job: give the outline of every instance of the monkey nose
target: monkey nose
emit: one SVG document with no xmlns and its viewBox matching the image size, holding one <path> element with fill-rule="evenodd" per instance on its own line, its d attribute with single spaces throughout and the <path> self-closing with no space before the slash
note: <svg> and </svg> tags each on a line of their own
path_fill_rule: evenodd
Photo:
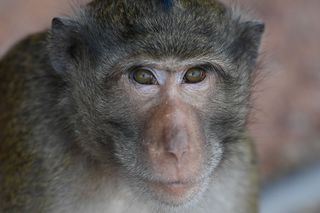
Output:
<svg viewBox="0 0 320 213">
<path fill-rule="evenodd" d="M 183 157 L 188 153 L 189 149 L 189 140 L 187 131 L 186 131 L 182 128 L 183 129 L 178 129 L 174 128 L 172 129 L 168 129 L 164 131 L 165 137 L 164 141 L 165 145 L 164 146 L 166 152 L 172 156 L 177 160 L 177 162 L 182 160 Z"/>
<path fill-rule="evenodd" d="M 183 157 L 188 151 L 188 150 L 187 146 L 181 146 L 180 143 L 185 143 L 183 142 L 177 142 L 179 143 L 175 143 L 170 145 L 169 146 L 166 151 L 168 153 L 173 157 L 174 157 L 177 162 L 180 162 L 183 158 Z"/>
</svg>

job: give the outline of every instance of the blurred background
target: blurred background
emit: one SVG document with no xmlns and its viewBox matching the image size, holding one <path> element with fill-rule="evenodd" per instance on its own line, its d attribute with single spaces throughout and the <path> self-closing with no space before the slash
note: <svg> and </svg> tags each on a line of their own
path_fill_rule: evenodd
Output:
<svg viewBox="0 0 320 213">
<path fill-rule="evenodd" d="M 262 184 L 261 213 L 320 213 L 320 22 L 320 0 L 236 0 L 244 8 L 249 8 L 253 16 L 263 20 L 266 24 L 266 31 L 263 41 L 260 60 L 263 61 L 261 70 L 262 76 L 254 89 L 254 108 L 250 117 L 249 128 L 256 142 L 259 155 L 260 170 L 262 175 Z M 0 0 L 0 57 L 16 42 L 28 34 L 49 28 L 52 17 L 68 14 L 88 0 Z"/>
</svg>

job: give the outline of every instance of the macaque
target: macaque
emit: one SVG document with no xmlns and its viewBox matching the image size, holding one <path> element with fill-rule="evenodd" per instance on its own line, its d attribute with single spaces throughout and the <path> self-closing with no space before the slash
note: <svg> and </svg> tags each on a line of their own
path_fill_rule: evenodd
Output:
<svg viewBox="0 0 320 213">
<path fill-rule="evenodd" d="M 246 21 L 222 3 L 212 0 L 95 0 L 84 7 L 73 17 L 53 18 L 51 30 L 28 36 L 14 47 L 0 60 L 0 212 L 88 213 L 210 213 L 258 213 L 258 179 L 252 141 L 247 134 L 246 122 L 249 111 L 250 95 L 260 42 L 265 26 L 259 21 Z"/>
</svg>

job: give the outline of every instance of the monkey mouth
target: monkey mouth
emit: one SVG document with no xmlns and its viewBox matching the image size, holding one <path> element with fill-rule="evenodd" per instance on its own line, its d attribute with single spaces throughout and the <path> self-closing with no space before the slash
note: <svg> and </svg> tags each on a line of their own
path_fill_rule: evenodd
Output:
<svg viewBox="0 0 320 213">
<path fill-rule="evenodd" d="M 190 182 L 174 181 L 172 182 L 162 182 L 156 183 L 156 187 L 159 187 L 164 191 L 172 195 L 177 196 L 181 196 L 185 194 L 192 188 L 194 184 Z"/>
<path fill-rule="evenodd" d="M 198 191 L 199 183 L 195 182 L 187 181 L 172 181 L 168 182 L 149 182 L 149 185 L 155 196 L 166 204 L 174 206 L 179 206 L 190 200 Z"/>
</svg>

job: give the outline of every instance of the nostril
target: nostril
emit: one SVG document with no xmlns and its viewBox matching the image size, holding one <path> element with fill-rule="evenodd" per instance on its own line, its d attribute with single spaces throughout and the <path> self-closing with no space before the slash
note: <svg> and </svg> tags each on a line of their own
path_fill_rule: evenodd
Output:
<svg viewBox="0 0 320 213">
<path fill-rule="evenodd" d="M 182 143 L 176 142 L 178 143 L 174 143 L 170 145 L 169 146 L 167 150 L 168 153 L 172 155 L 172 156 L 176 158 L 177 161 L 181 161 L 184 156 L 185 156 L 188 151 L 187 148 L 188 150 L 187 145 L 186 147 L 183 141 Z"/>
</svg>

